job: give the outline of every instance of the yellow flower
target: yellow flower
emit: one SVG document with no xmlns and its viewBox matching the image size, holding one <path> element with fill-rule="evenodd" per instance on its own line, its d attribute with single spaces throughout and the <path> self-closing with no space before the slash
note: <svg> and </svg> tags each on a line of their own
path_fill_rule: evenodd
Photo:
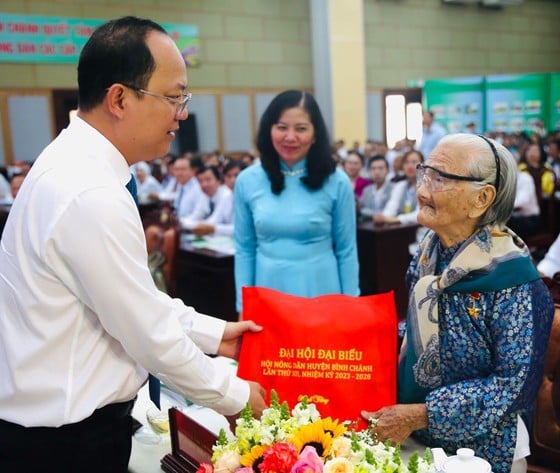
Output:
<svg viewBox="0 0 560 473">
<path fill-rule="evenodd" d="M 326 433 L 330 433 L 334 440 L 335 439 L 341 436 L 346 432 L 347 428 L 336 419 L 332 420 L 330 416 L 326 418 L 321 420 L 323 429 Z"/>
<path fill-rule="evenodd" d="M 304 425 L 298 428 L 294 433 L 291 440 L 301 454 L 306 445 L 314 447 L 318 455 L 324 459 L 330 454 L 332 443 L 332 436 L 330 432 L 325 432 L 322 420 L 318 420 L 310 424 Z"/>
<path fill-rule="evenodd" d="M 258 471 L 255 467 L 262 461 L 264 452 L 271 446 L 265 446 L 257 445 L 252 447 L 250 451 L 242 456 L 240 460 L 241 465 L 247 467 L 251 467 L 254 471 Z"/>
<path fill-rule="evenodd" d="M 338 457 L 340 458 L 335 458 L 325 463 L 324 473 L 353 473 L 354 469 L 354 465 L 346 458 Z"/>
</svg>

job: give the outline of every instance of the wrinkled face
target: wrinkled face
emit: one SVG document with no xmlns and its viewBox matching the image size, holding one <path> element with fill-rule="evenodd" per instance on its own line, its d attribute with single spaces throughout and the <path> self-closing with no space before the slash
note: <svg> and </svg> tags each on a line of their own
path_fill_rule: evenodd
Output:
<svg viewBox="0 0 560 473">
<path fill-rule="evenodd" d="M 240 168 L 235 167 L 227 171 L 223 176 L 225 185 L 232 190 L 234 189 L 235 182 L 237 178 L 237 177 L 241 171 Z"/>
<path fill-rule="evenodd" d="M 344 161 L 343 166 L 347 174 L 352 178 L 354 178 L 358 176 L 362 167 L 362 162 L 359 156 L 354 153 L 349 153 L 347 157 Z"/>
<path fill-rule="evenodd" d="M 290 168 L 295 164 L 305 158 L 314 141 L 314 127 L 310 120 L 309 114 L 301 107 L 287 108 L 280 116 L 277 122 L 271 127 L 271 140 L 274 148 L 284 163 Z"/>
<path fill-rule="evenodd" d="M 201 188 L 204 193 L 211 197 L 215 194 L 218 189 L 220 185 L 220 181 L 216 177 L 213 172 L 209 169 L 205 170 L 205 171 L 198 174 L 197 177 Z"/>
<path fill-rule="evenodd" d="M 458 242 L 463 240 L 473 233 L 477 221 L 473 221 L 469 213 L 479 190 L 470 182 L 454 180 L 440 190 L 434 190 L 428 179 L 418 182 L 416 195 L 418 200 L 418 222 L 422 225 L 434 230 L 443 242 Z M 466 164 L 468 158 L 462 149 L 455 144 L 449 143 L 444 145 L 439 145 L 433 150 L 425 164 L 443 172 L 463 176 L 468 176 Z"/>
<path fill-rule="evenodd" d="M 382 184 L 385 180 L 388 173 L 388 168 L 386 162 L 381 159 L 379 159 L 371 162 L 369 166 L 369 174 L 372 181 L 377 184 Z"/>
<path fill-rule="evenodd" d="M 175 138 L 175 134 L 179 128 L 179 120 L 184 120 L 189 116 L 186 108 L 181 114 L 177 114 L 177 104 L 164 98 L 137 92 L 127 87 L 125 93 L 130 105 L 126 134 L 127 146 L 126 156 L 129 163 L 145 160 L 149 161 L 168 153 L 171 141 Z M 152 93 L 176 99 L 180 99 L 186 91 L 187 81 L 186 69 L 184 60 L 172 39 L 166 35 L 158 32 L 150 32 L 147 37 L 146 42 L 157 65 L 145 89 Z"/>
<path fill-rule="evenodd" d="M 176 160 L 176 161 L 173 167 L 173 174 L 176 180 L 180 184 L 185 184 L 193 177 L 194 173 L 190 165 L 189 160 L 180 158 Z"/>
</svg>

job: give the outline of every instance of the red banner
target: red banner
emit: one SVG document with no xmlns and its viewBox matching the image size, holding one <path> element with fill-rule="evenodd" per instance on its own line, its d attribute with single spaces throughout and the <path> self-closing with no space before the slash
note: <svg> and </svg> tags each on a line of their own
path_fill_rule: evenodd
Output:
<svg viewBox="0 0 560 473">
<path fill-rule="evenodd" d="M 305 394 L 310 402 L 314 402 L 322 416 L 353 421 L 359 419 L 361 409 L 372 410 L 396 403 L 397 334 L 397 317 L 393 292 L 370 296 L 354 297 L 343 295 L 328 295 L 312 298 L 299 297 L 260 287 L 243 288 L 244 319 L 252 320 L 264 327 L 263 332 L 245 334 L 239 360 L 238 375 L 243 378 L 260 382 L 270 395 L 270 389 L 276 390 L 281 401 L 287 401 L 291 409 Z"/>
</svg>

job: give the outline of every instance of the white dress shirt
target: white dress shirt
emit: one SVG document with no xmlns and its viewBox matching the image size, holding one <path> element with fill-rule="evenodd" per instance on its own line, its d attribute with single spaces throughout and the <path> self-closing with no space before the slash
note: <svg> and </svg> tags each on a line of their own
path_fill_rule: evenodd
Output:
<svg viewBox="0 0 560 473">
<path fill-rule="evenodd" d="M 525 217 L 532 216 L 536 216 L 540 215 L 540 207 L 538 202 L 536 190 L 533 178 L 528 173 L 522 172 L 518 172 L 517 177 L 517 184 L 513 215 Z"/>
<path fill-rule="evenodd" d="M 407 180 L 403 180 L 394 184 L 388 201 L 383 210 L 382 214 L 388 217 L 397 217 L 400 223 L 417 223 L 418 209 L 416 195 L 416 187 L 409 187 Z M 408 206 L 412 210 L 406 211 Z"/>
<path fill-rule="evenodd" d="M 37 159 L 10 213 L 0 247 L 0 419 L 26 426 L 58 426 L 82 420 L 104 405 L 133 399 L 150 372 L 179 393 L 199 404 L 211 407 L 224 414 L 232 414 L 242 409 L 248 400 L 249 388 L 247 383 L 216 368 L 212 359 L 202 353 L 216 353 L 226 322 L 202 314 L 157 290 L 148 269 L 145 239 L 138 211 L 125 185 L 130 177 L 128 165 L 117 149 L 96 130 L 77 117 Z"/>
<path fill-rule="evenodd" d="M 175 202 L 176 213 L 179 218 L 184 218 L 191 214 L 194 210 L 198 202 L 204 195 L 201 189 L 197 178 L 193 176 L 188 182 L 182 185 L 180 183 L 177 188 L 177 192 Z"/>
<path fill-rule="evenodd" d="M 222 235 L 233 236 L 234 224 L 234 194 L 227 186 L 223 185 L 219 188 L 224 188 L 220 201 L 216 204 L 214 212 L 203 222 L 214 225 L 215 229 L 215 234 Z"/>
<path fill-rule="evenodd" d="M 233 196 L 232 192 L 226 185 L 220 185 L 214 195 L 211 197 L 204 193 L 197 203 L 192 213 L 186 217 L 180 219 L 181 227 L 190 229 L 198 223 L 208 223 L 217 226 L 218 224 L 229 225 L 233 225 Z M 228 234 L 227 226 L 222 228 L 221 234 L 233 235 L 233 226 Z M 213 211 L 211 208 L 211 202 L 213 205 Z"/>
<path fill-rule="evenodd" d="M 548 250 L 544 258 L 538 263 L 537 268 L 539 272 L 551 278 L 555 275 L 554 274 L 560 271 L 560 234 L 552 244 Z"/>
</svg>

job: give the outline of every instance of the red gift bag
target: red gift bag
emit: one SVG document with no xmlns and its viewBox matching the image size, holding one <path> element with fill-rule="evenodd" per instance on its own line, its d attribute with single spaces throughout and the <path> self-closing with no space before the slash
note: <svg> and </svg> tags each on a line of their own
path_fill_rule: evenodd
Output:
<svg viewBox="0 0 560 473">
<path fill-rule="evenodd" d="M 326 295 L 313 298 L 299 297 L 260 287 L 243 288 L 243 319 L 254 321 L 265 328 L 261 333 L 245 333 L 239 360 L 238 375 L 245 379 L 257 381 L 269 392 L 273 388 L 278 394 L 280 401 L 287 401 L 291 409 L 304 395 L 315 404 L 322 416 L 353 421 L 358 420 L 362 409 L 371 411 L 396 403 L 397 336 L 397 317 L 393 292 L 370 296 L 356 297 L 341 295 Z"/>
</svg>

